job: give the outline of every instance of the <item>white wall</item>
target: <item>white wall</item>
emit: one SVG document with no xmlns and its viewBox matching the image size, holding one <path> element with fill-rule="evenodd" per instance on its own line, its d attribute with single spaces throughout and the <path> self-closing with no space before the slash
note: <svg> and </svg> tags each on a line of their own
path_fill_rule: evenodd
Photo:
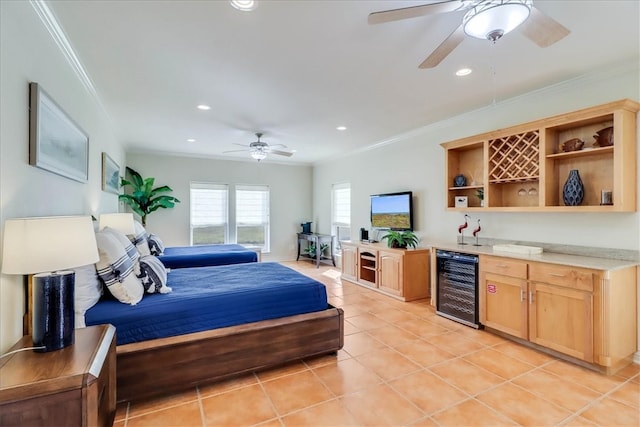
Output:
<svg viewBox="0 0 640 427">
<path fill-rule="evenodd" d="M 92 214 L 117 210 L 117 196 L 101 191 L 101 152 L 106 151 L 120 165 L 124 165 L 124 150 L 117 141 L 103 112 L 78 78 L 28 2 L 2 1 L 0 5 L 0 38 L 1 42 L 0 57 L 0 174 L 0 223 L 3 229 L 5 218 L 38 216 Z M 38 82 L 49 94 L 90 136 L 89 179 L 87 183 L 80 183 L 28 165 L 28 130 L 29 122 L 28 85 L 30 81 Z M 0 353 L 4 352 L 22 336 L 22 320 L 24 309 L 23 276 L 0 275 Z"/>
<path fill-rule="evenodd" d="M 190 182 L 206 182 L 224 184 L 251 184 L 268 185 L 270 190 L 270 217 L 271 253 L 263 255 L 263 260 L 286 260 L 295 259 L 296 251 L 296 233 L 301 230 L 300 224 L 311 219 L 311 202 L 312 172 L 310 166 L 295 166 L 265 162 L 249 161 L 240 161 L 172 156 L 143 153 L 128 153 L 127 158 L 127 165 L 137 171 L 144 177 L 154 177 L 156 186 L 167 185 L 173 189 L 172 195 L 178 198 L 181 202 L 171 209 L 161 209 L 147 216 L 147 230 L 157 234 L 167 246 L 189 245 L 190 227 L 190 217 L 189 196 Z"/>
<path fill-rule="evenodd" d="M 444 151 L 440 143 L 608 102 L 624 98 L 640 99 L 640 76 L 637 63 L 626 64 L 519 97 L 418 129 L 388 144 L 381 144 L 376 148 L 315 165 L 313 181 L 314 189 L 313 210 L 314 220 L 322 232 L 330 231 L 330 189 L 333 182 L 350 182 L 352 198 L 352 238 L 356 238 L 360 227 L 370 228 L 369 211 L 369 195 L 392 191 L 412 190 L 414 194 L 416 233 L 424 240 L 455 241 L 463 213 L 445 211 Z M 470 216 L 481 219 L 484 237 L 575 245 L 636 250 L 640 249 L 640 213 L 627 213 L 479 213 Z"/>
</svg>

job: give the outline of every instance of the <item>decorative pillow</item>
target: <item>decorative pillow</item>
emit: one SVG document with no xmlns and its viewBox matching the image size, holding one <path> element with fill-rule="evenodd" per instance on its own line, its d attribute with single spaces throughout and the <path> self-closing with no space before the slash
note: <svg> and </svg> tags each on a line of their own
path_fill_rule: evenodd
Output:
<svg viewBox="0 0 640 427">
<path fill-rule="evenodd" d="M 120 231 L 107 226 L 102 229 L 102 231 L 113 235 L 124 248 L 127 254 L 133 262 L 136 275 L 140 274 L 139 273 L 139 268 L 138 263 L 140 255 L 136 248 L 126 235 Z"/>
<path fill-rule="evenodd" d="M 141 274 L 138 276 L 141 281 L 144 288 L 147 293 L 155 293 L 157 292 L 163 294 L 171 292 L 171 288 L 166 286 L 167 282 L 167 270 L 159 259 L 152 255 L 145 255 L 140 258 L 140 266 Z"/>
<path fill-rule="evenodd" d="M 142 298 L 144 291 L 142 284 L 138 278 L 134 275 L 134 264 L 118 240 L 110 233 L 101 231 L 96 234 L 96 238 L 100 260 L 95 264 L 98 275 L 111 294 L 121 302 L 132 305 L 137 304 Z"/>
<path fill-rule="evenodd" d="M 153 234 L 149 234 L 148 239 L 149 248 L 152 256 L 153 255 L 158 256 L 163 254 L 165 247 L 162 241 L 157 235 Z"/>
<path fill-rule="evenodd" d="M 77 328 L 86 326 L 84 318 L 85 312 L 96 304 L 102 295 L 103 291 L 102 285 L 97 274 L 95 264 L 90 264 L 81 267 L 75 268 L 74 307 L 76 320 L 75 325 Z"/>
<path fill-rule="evenodd" d="M 134 219 L 134 234 L 128 236 L 129 240 L 131 241 L 138 251 L 140 255 L 151 255 L 147 238 L 147 233 L 141 223 Z"/>
</svg>

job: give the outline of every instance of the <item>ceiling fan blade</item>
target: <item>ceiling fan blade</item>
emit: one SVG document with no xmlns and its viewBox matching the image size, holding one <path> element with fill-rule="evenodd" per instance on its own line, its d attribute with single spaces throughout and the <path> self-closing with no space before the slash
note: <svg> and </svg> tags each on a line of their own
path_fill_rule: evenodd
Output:
<svg viewBox="0 0 640 427">
<path fill-rule="evenodd" d="M 570 30 L 565 27 L 549 16 L 534 6 L 531 10 L 530 15 L 526 21 L 521 26 L 521 30 L 524 35 L 538 45 L 543 48 L 547 47 L 557 42 L 569 34 Z"/>
<path fill-rule="evenodd" d="M 368 17 L 368 24 L 376 24 L 411 18 L 428 15 L 451 12 L 458 10 L 466 9 L 467 7 L 462 0 L 450 0 L 441 2 L 390 10 L 370 13 Z"/>
<path fill-rule="evenodd" d="M 465 36 L 464 30 L 462 25 L 460 25 L 419 65 L 419 69 L 432 68 L 436 66 L 447 56 L 464 40 Z"/>
<path fill-rule="evenodd" d="M 234 143 L 231 144 L 236 145 L 243 147 L 248 148 L 250 147 L 246 144 Z"/>
<path fill-rule="evenodd" d="M 293 154 L 293 152 L 292 152 L 277 150 L 270 149 L 269 152 L 269 154 L 281 155 L 282 156 L 291 157 Z"/>
<path fill-rule="evenodd" d="M 223 151 L 223 154 L 229 153 L 242 152 L 246 152 L 250 151 L 246 149 L 244 150 L 233 150 Z"/>
</svg>

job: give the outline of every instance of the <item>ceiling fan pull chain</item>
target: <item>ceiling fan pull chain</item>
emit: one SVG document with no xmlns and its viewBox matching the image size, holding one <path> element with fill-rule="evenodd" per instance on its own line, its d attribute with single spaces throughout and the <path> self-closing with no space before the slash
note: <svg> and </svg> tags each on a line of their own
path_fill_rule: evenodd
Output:
<svg viewBox="0 0 640 427">
<path fill-rule="evenodd" d="M 492 41 L 490 49 L 491 51 L 490 56 L 491 60 L 491 64 L 490 68 L 491 68 L 492 83 L 493 97 L 492 106 L 495 107 L 497 102 L 496 103 L 497 91 L 497 77 L 495 55 L 495 49 L 496 41 Z"/>
</svg>

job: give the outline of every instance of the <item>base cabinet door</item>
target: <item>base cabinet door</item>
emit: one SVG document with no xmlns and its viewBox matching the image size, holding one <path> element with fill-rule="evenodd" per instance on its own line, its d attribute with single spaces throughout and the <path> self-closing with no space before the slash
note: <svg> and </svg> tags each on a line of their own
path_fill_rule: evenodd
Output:
<svg viewBox="0 0 640 427">
<path fill-rule="evenodd" d="M 342 276 L 346 279 L 352 280 L 356 280 L 357 276 L 357 264 L 358 254 L 357 247 L 343 244 L 342 247 Z"/>
<path fill-rule="evenodd" d="M 529 311 L 530 315 L 529 330 L 529 340 L 535 343 L 552 349 L 588 362 L 593 362 L 593 296 L 592 292 L 585 291 L 551 285 L 545 283 L 531 282 L 529 292 Z"/>
<path fill-rule="evenodd" d="M 402 296 L 403 272 L 403 256 L 393 253 L 383 251 L 379 251 L 379 288 L 384 291 L 395 295 Z"/>
<path fill-rule="evenodd" d="M 484 273 L 481 277 L 481 292 L 483 293 L 484 305 L 481 315 L 481 323 L 489 327 L 520 338 L 528 339 L 528 310 L 526 298 L 527 286 L 526 280 L 492 273 Z"/>
</svg>

